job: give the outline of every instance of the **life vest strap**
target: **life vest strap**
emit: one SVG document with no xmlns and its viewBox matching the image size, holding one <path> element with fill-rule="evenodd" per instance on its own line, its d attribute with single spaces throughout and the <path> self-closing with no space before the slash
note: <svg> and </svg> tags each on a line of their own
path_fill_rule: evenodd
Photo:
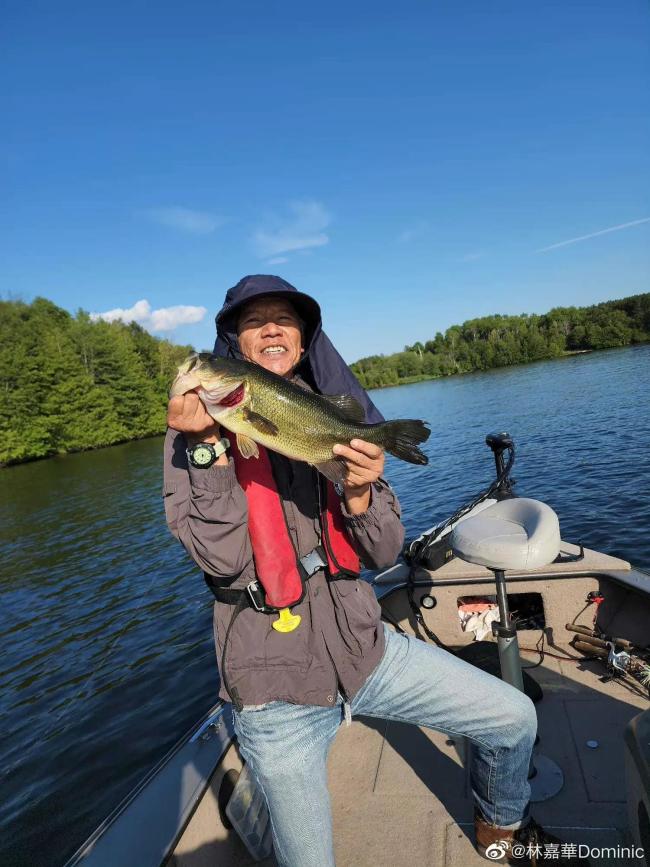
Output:
<svg viewBox="0 0 650 867">
<path fill-rule="evenodd" d="M 255 579 L 249 583 L 245 589 L 232 589 L 218 586 L 220 580 L 206 572 L 204 578 L 208 587 L 218 601 L 231 605 L 240 604 L 245 607 L 251 607 L 262 613 L 272 613 L 277 612 L 278 608 L 266 605 L 266 595 L 261 582 Z M 323 568 L 327 571 L 327 581 L 342 580 L 356 580 L 357 574 L 341 571 L 334 575 L 329 572 L 326 552 L 323 546 L 319 545 L 298 561 L 303 580 L 306 581 Z"/>
<path fill-rule="evenodd" d="M 260 612 L 269 614 L 277 611 L 265 605 L 265 596 L 263 588 L 259 581 L 255 580 L 251 581 L 245 589 L 227 589 L 218 587 L 214 582 L 216 579 L 206 573 L 205 578 L 207 584 L 217 601 L 223 602 L 230 605 L 236 605 L 242 607 L 251 607 Z"/>
</svg>

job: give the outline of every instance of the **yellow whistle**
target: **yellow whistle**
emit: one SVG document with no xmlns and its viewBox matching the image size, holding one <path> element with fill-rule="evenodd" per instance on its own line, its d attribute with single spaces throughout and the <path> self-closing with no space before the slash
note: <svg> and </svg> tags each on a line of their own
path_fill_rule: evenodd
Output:
<svg viewBox="0 0 650 867">
<path fill-rule="evenodd" d="M 284 633 L 290 632 L 296 629 L 299 625 L 301 621 L 301 617 L 298 615 L 293 615 L 288 607 L 280 610 L 278 619 L 272 622 L 272 627 L 277 631 Z"/>
</svg>

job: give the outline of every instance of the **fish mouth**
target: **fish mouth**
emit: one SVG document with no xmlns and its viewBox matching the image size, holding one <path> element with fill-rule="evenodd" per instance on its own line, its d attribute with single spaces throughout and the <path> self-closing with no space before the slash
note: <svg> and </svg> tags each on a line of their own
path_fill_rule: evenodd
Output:
<svg viewBox="0 0 650 867">
<path fill-rule="evenodd" d="M 206 406 L 221 410 L 230 409 L 240 404 L 244 399 L 246 395 L 246 385 L 245 381 L 238 380 L 232 381 L 226 382 L 222 381 L 217 384 L 211 384 L 211 388 L 204 384 L 199 393 L 199 395 Z"/>
<path fill-rule="evenodd" d="M 220 400 L 219 400 L 217 405 L 231 408 L 241 403 L 245 395 L 245 385 L 242 383 Z"/>
</svg>

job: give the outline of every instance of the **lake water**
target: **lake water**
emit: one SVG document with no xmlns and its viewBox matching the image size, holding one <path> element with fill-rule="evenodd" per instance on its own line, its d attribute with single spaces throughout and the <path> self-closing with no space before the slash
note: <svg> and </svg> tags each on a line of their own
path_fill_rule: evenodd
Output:
<svg viewBox="0 0 650 867">
<path fill-rule="evenodd" d="M 161 438 L 0 470 L 0 633 L 2 638 L 0 781 L 0 864 L 59 867 L 134 785 L 216 699 L 217 673 L 211 638 L 211 600 L 199 572 L 165 528 L 161 498 Z M 409 538 L 446 516 L 493 479 L 493 459 L 483 440 L 490 430 L 508 430 L 515 439 L 517 493 L 547 501 L 559 514 L 563 538 L 628 559 L 639 568 L 650 570 L 650 346 L 640 346 L 378 391 L 372 396 L 386 417 L 421 417 L 431 423 L 428 467 L 414 467 L 389 459 L 387 473 L 401 500 Z"/>
</svg>

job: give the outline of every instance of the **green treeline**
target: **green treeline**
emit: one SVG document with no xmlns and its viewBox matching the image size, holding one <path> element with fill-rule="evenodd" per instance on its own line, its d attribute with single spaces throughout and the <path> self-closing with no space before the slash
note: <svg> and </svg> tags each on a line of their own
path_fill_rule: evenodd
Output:
<svg viewBox="0 0 650 867">
<path fill-rule="evenodd" d="M 350 366 L 364 388 L 388 386 L 468 372 L 559 357 L 570 351 L 605 349 L 650 341 L 650 292 L 582 308 L 555 308 L 543 315 L 491 316 L 475 319 L 451 327 L 443 334 L 438 332 L 433 339 L 405 347 L 405 351 L 386 356 L 376 355 L 361 359 Z"/>
<path fill-rule="evenodd" d="M 75 317 L 43 297 L 28 303 L 0 300 L 0 466 L 56 454 L 100 447 L 164 432 L 168 388 L 177 367 L 192 349 L 153 337 L 136 323 L 94 321 L 82 310 Z M 351 366 L 364 388 L 379 387 L 557 357 L 571 351 L 609 348 L 650 341 L 650 292 L 585 308 L 555 308 L 545 315 L 492 316 L 471 320 L 390 356 L 377 355 L 359 360 Z"/>
<path fill-rule="evenodd" d="M 45 298 L 38 298 L 30 304 L 12 301 L 0 301 L 0 465 L 67 452 L 95 448 L 164 432 L 168 389 L 177 366 L 191 350 L 153 337 L 135 323 L 92 321 L 87 313 L 81 311 L 74 317 Z"/>
</svg>

